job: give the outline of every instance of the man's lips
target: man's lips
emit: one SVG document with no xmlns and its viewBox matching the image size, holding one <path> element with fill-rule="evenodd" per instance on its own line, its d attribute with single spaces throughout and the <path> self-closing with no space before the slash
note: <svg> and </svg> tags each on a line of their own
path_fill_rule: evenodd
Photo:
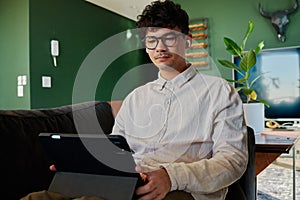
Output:
<svg viewBox="0 0 300 200">
<path fill-rule="evenodd" d="M 169 58 L 172 56 L 170 54 L 164 53 L 160 53 L 154 57 L 156 58 L 154 59 L 162 59 Z"/>
</svg>

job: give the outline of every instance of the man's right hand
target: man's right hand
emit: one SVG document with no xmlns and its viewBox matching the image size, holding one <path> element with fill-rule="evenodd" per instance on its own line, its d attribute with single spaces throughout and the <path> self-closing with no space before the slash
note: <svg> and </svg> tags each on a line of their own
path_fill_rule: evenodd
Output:
<svg viewBox="0 0 300 200">
<path fill-rule="evenodd" d="M 149 172 L 143 173 L 140 171 L 141 169 L 138 165 L 135 170 L 140 173 L 142 178 L 142 179 L 146 181 L 146 185 L 138 187 L 135 192 L 140 197 L 139 200 L 160 200 L 164 198 L 170 190 L 171 188 L 171 182 L 168 174 L 166 170 L 163 168 Z"/>
</svg>

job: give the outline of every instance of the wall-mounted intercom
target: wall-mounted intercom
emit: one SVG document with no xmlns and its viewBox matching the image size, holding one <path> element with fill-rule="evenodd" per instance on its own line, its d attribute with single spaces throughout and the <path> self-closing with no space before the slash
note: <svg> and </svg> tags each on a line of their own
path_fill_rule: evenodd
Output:
<svg viewBox="0 0 300 200">
<path fill-rule="evenodd" d="M 51 54 L 53 58 L 54 65 L 56 68 L 57 64 L 56 58 L 59 54 L 59 41 L 57 40 L 51 40 Z"/>
</svg>

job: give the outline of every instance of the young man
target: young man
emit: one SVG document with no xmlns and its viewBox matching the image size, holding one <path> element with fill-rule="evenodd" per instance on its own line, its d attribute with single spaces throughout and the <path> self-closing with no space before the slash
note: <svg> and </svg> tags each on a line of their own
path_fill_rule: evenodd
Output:
<svg viewBox="0 0 300 200">
<path fill-rule="evenodd" d="M 134 157 L 138 166 L 137 170 L 147 180 L 147 184 L 138 188 L 135 193 L 141 196 L 140 200 L 158 200 L 166 198 L 173 199 L 225 199 L 227 187 L 241 177 L 246 168 L 247 160 L 246 129 L 243 118 L 242 103 L 234 88 L 223 79 L 198 73 L 186 60 L 184 56 L 186 49 L 191 45 L 191 38 L 189 34 L 189 18 L 186 12 L 177 4 L 168 0 L 153 2 L 145 8 L 142 14 L 138 16 L 137 26 L 140 30 L 146 50 L 151 60 L 159 70 L 158 79 L 136 89 L 126 97 L 116 118 L 113 134 L 123 135 L 127 140 L 134 153 Z"/>
<path fill-rule="evenodd" d="M 147 6 L 143 12 L 138 18 L 137 24 L 147 52 L 154 65 L 159 69 L 158 79 L 136 89 L 126 97 L 116 118 L 112 134 L 123 135 L 127 140 L 134 153 L 134 157 L 137 165 L 137 170 L 143 178 L 147 180 L 146 184 L 136 189 L 136 194 L 140 196 L 140 200 L 184 200 L 225 199 L 228 186 L 240 178 L 246 169 L 248 155 L 246 143 L 246 128 L 243 117 L 242 103 L 234 88 L 224 80 L 220 78 L 197 73 L 191 64 L 187 63 L 184 56 L 186 49 L 191 45 L 191 37 L 189 33 L 189 19 L 187 13 L 177 4 L 167 0 L 165 1 L 156 1 Z M 45 193 L 37 193 L 36 198 L 40 195 L 45 197 Z"/>
</svg>

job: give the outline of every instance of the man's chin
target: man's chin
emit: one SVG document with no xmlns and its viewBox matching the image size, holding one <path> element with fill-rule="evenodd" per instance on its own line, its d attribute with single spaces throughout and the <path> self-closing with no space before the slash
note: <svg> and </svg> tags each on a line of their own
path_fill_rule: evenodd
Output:
<svg viewBox="0 0 300 200">
<path fill-rule="evenodd" d="M 164 63 L 159 63 L 161 64 L 157 64 L 157 66 L 159 69 L 166 70 L 171 70 L 174 68 L 172 66 Z"/>
</svg>

